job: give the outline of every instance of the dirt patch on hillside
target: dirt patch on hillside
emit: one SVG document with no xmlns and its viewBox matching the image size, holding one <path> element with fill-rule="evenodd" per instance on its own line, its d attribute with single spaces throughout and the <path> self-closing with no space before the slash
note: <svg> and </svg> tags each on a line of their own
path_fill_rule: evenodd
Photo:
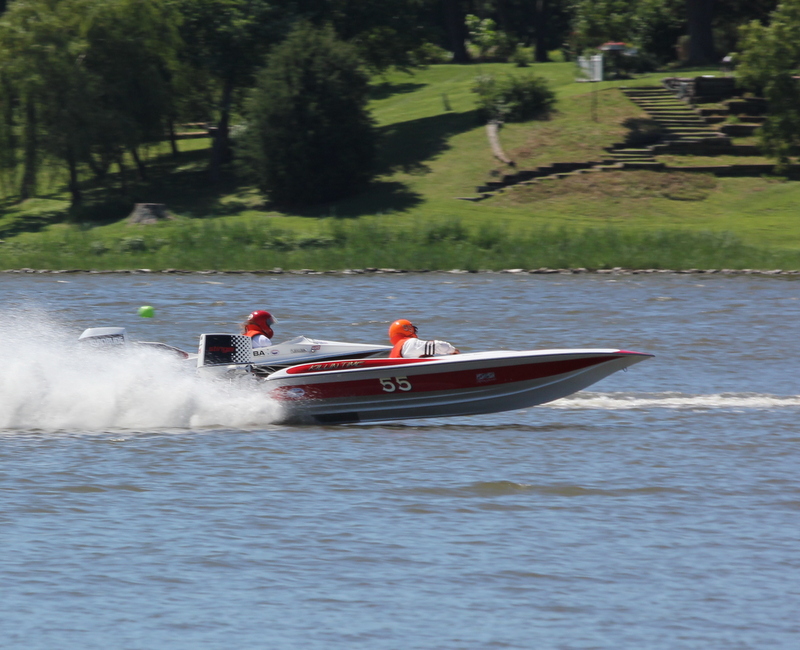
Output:
<svg viewBox="0 0 800 650">
<path fill-rule="evenodd" d="M 597 172 L 567 177 L 544 180 L 531 185 L 521 185 L 510 188 L 502 195 L 501 201 L 516 205 L 524 204 L 571 195 L 597 201 L 660 198 L 683 201 L 702 201 L 719 185 L 716 176 L 708 174 L 637 170 L 633 171 Z"/>
</svg>

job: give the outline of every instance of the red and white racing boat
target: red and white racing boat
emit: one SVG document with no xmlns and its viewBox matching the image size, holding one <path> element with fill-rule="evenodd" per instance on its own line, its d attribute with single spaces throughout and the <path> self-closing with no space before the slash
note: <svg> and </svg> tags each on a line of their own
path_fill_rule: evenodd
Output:
<svg viewBox="0 0 800 650">
<path fill-rule="evenodd" d="M 200 367 L 224 367 L 229 371 L 243 370 L 262 378 L 266 394 L 284 406 L 284 422 L 315 421 L 321 423 L 345 423 L 482 414 L 530 407 L 552 401 L 580 391 L 613 373 L 650 358 L 650 354 L 614 349 L 564 349 L 529 351 L 503 351 L 468 353 L 443 357 L 404 359 L 374 358 L 388 355 L 388 346 L 371 346 L 304 339 L 273 352 L 270 348 L 256 349 L 256 357 L 251 356 L 250 341 L 245 337 L 230 335 L 202 335 L 198 363 Z"/>
<path fill-rule="evenodd" d="M 266 383 L 269 396 L 284 403 L 287 420 L 314 420 L 324 423 L 339 423 L 481 414 L 531 407 L 567 396 L 591 385 L 611 374 L 648 358 L 653 355 L 615 349 L 569 349 L 513 352 L 483 352 L 424 359 L 367 359 L 351 361 L 333 361 L 301 364 L 278 371 L 268 377 Z"/>
</svg>

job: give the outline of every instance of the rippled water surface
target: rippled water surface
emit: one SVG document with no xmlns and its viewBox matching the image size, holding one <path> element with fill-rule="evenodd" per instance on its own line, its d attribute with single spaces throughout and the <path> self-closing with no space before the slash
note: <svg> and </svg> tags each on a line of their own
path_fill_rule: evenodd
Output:
<svg viewBox="0 0 800 650">
<path fill-rule="evenodd" d="M 776 278 L 696 276 L 383 275 L 379 276 L 121 275 L 0 275 L 0 647 L 26 650 L 101 649 L 558 648 L 795 648 L 800 637 L 800 372 L 800 283 Z M 533 409 L 475 417 L 336 427 L 275 426 L 275 408 L 250 388 L 200 382 L 172 359 L 139 351 L 110 359 L 81 349 L 73 342 L 86 326 L 125 326 L 130 336 L 194 350 L 200 332 L 235 332 L 243 317 L 254 308 L 268 308 L 278 316 L 277 341 L 301 334 L 327 339 L 383 343 L 388 322 L 406 316 L 420 326 L 421 335 L 449 340 L 463 351 L 565 347 L 621 347 L 657 355 L 572 397 Z M 138 318 L 135 310 L 144 303 L 156 307 L 155 319 Z"/>
</svg>

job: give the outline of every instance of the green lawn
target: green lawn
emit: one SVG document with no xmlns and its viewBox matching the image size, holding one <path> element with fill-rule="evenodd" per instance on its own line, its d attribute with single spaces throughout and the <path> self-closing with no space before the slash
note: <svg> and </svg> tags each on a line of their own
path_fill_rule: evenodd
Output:
<svg viewBox="0 0 800 650">
<path fill-rule="evenodd" d="M 502 241 L 542 239 L 541 233 L 560 231 L 565 238 L 583 242 L 570 259 L 576 266 L 592 266 L 579 260 L 581 254 L 605 265 L 621 265 L 610 239 L 602 255 L 591 255 L 583 233 L 614 229 L 645 244 L 654 232 L 692 237 L 724 236 L 757 253 L 748 265 L 780 259 L 785 268 L 800 268 L 800 183 L 771 178 L 721 178 L 687 173 L 607 172 L 554 180 L 530 186 L 519 186 L 479 203 L 457 199 L 476 195 L 476 187 L 511 170 L 492 157 L 484 126 L 475 118 L 471 86 L 477 74 L 537 74 L 547 77 L 558 97 L 557 111 L 547 120 L 507 125 L 499 132 L 504 150 L 522 170 L 554 162 L 603 160 L 605 146 L 624 141 L 644 114 L 619 91 L 618 86 L 656 84 L 663 75 L 655 74 L 633 80 L 588 84 L 575 82 L 575 67 L 569 63 L 549 63 L 521 70 L 509 64 L 437 65 L 411 75 L 397 72 L 375 80 L 372 110 L 381 135 L 380 174 L 370 190 L 356 197 L 303 211 L 275 212 L 255 190 L 231 178 L 218 188 L 209 186 L 205 169 L 206 139 L 183 140 L 178 161 L 161 148 L 149 152 L 152 180 L 145 184 L 116 179 L 113 190 L 87 186 L 87 209 L 66 223 L 67 199 L 58 170 L 50 170 L 42 197 L 18 206 L 9 195 L 0 206 L 0 267 L 72 268 L 154 267 L 245 268 L 244 256 L 236 254 L 236 243 L 258 253 L 247 258 L 254 264 L 354 267 L 368 265 L 387 266 L 391 257 L 355 241 L 368 230 L 379 240 L 393 234 L 426 231 L 425 246 L 396 260 L 415 261 L 405 268 L 443 268 L 460 260 L 429 245 L 479 247 L 479 232 L 502 231 Z M 178 254 L 176 242 L 202 248 L 205 235 L 196 234 L 198 220 L 215 223 L 232 242 L 227 260 L 218 249 L 190 259 Z M 164 202 L 178 219 L 155 226 L 132 226 L 123 222 L 134 202 Z M 543 256 L 526 257 L 494 243 L 492 256 L 469 257 L 472 264 L 501 269 L 510 258 L 534 267 Z M 458 225 L 466 234 L 440 237 L 434 233 L 440 224 Z M 651 260 L 654 265 L 668 265 L 667 256 Z M 73 257 L 63 256 L 70 245 L 74 247 Z M 701 265 L 703 260 L 686 260 L 684 264 Z M 183 236 L 194 227 L 191 243 Z M 8 178 L 0 188 L 10 193 Z"/>
</svg>

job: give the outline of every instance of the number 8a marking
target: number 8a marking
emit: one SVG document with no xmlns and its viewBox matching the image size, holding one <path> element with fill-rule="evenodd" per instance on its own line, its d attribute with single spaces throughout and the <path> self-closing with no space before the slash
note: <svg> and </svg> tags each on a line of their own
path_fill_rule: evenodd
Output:
<svg viewBox="0 0 800 650">
<path fill-rule="evenodd" d="M 412 386 L 406 377 L 396 377 L 394 378 L 380 378 L 379 380 L 382 386 L 383 392 L 394 392 L 398 389 L 405 392 L 411 390 Z"/>
</svg>

